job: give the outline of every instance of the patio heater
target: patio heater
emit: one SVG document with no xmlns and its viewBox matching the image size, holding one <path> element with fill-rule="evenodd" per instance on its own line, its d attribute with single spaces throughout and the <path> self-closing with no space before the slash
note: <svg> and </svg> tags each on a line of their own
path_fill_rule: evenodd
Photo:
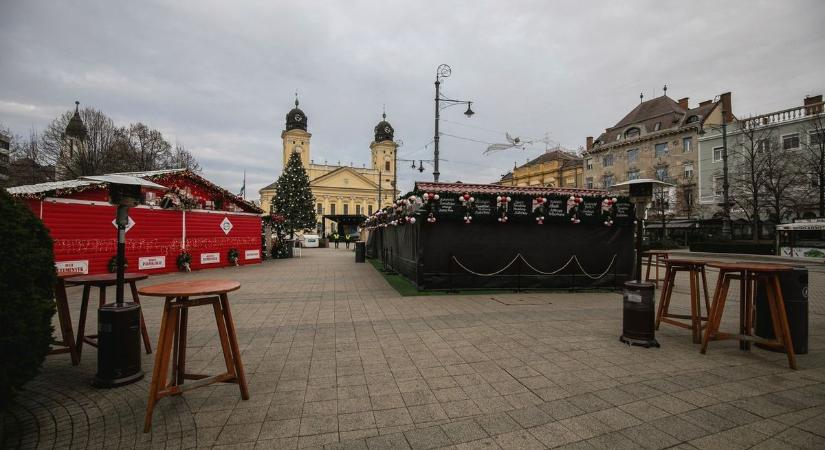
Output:
<svg viewBox="0 0 825 450">
<path fill-rule="evenodd" d="M 671 184 L 652 179 L 636 179 L 617 184 L 612 187 L 628 186 L 630 199 L 634 206 L 636 223 L 635 234 L 635 249 L 634 268 L 635 280 L 625 282 L 623 296 L 623 332 L 619 340 L 629 345 L 637 345 L 647 347 L 660 347 L 655 338 L 655 283 L 643 282 L 641 278 L 643 222 L 647 205 L 652 201 L 654 185 L 661 188 L 673 186 Z"/>
<path fill-rule="evenodd" d="M 129 221 L 129 208 L 138 205 L 141 199 L 141 188 L 146 187 L 165 189 L 163 186 L 135 177 L 123 175 L 87 176 L 82 179 L 91 181 L 104 182 L 108 185 L 110 203 L 117 206 L 115 222 L 117 227 L 117 240 L 116 273 L 117 278 L 115 303 L 105 304 L 98 309 L 98 370 L 92 383 L 95 387 L 108 388 L 122 386 L 141 380 L 144 376 L 141 365 L 140 305 L 133 302 L 124 302 L 124 277 L 126 229 Z"/>
</svg>

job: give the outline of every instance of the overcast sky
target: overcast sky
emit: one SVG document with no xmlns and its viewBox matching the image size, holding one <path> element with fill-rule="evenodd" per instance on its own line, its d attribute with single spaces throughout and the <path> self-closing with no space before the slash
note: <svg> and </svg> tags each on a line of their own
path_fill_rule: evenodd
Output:
<svg viewBox="0 0 825 450">
<path fill-rule="evenodd" d="M 638 103 L 640 91 L 648 98 L 661 95 L 665 83 L 671 98 L 689 97 L 691 105 L 731 90 L 735 114 L 741 117 L 800 105 L 804 96 L 825 92 L 825 3 L 821 1 L 524 1 L 205 1 L 63 1 L 3 0 L 0 15 L 0 122 L 21 136 L 42 128 L 76 101 L 103 111 L 121 125 L 141 121 L 164 132 L 170 140 L 182 142 L 196 155 L 209 179 L 237 192 L 245 169 L 250 193 L 275 180 L 281 169 L 281 133 L 296 90 L 309 121 L 314 162 L 368 164 L 370 143 L 383 106 L 401 141 L 400 158 L 432 159 L 432 149 L 434 78 L 437 65 L 447 63 L 453 74 L 441 84 L 446 96 L 474 101 L 475 117 L 466 119 L 460 106 L 442 111 L 442 132 L 472 140 L 441 137 L 441 181 L 492 182 L 509 169 L 545 151 L 544 145 L 482 157 L 487 142 L 503 142 L 505 130 L 524 139 L 548 137 L 573 150 L 615 123 Z M 431 166 L 422 175 L 399 162 L 400 187 L 406 191 L 414 180 L 432 179 Z"/>
</svg>

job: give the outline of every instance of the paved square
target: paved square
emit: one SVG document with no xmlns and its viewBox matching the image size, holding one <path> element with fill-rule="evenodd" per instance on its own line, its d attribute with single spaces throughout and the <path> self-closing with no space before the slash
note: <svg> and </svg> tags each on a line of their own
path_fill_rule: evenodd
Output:
<svg viewBox="0 0 825 450">
<path fill-rule="evenodd" d="M 153 358 L 144 354 L 145 380 L 119 389 L 97 390 L 88 384 L 96 370 L 95 349 L 84 351 L 81 366 L 72 368 L 67 355 L 49 356 L 40 375 L 28 385 L 2 423 L 2 446 L 12 448 L 282 448 L 424 449 L 448 447 L 469 449 L 573 447 L 582 448 L 694 448 L 825 448 L 825 303 L 822 273 L 811 273 L 810 352 L 798 357 L 800 371 L 788 370 L 785 355 L 759 350 L 740 352 L 735 341 L 712 342 L 707 355 L 700 354 L 688 331 L 663 324 L 657 335 L 661 349 L 646 349 L 621 345 L 621 297 L 613 293 L 550 293 L 400 297 L 369 264 L 355 264 L 351 250 L 306 249 L 300 259 L 268 261 L 261 265 L 153 277 L 143 284 L 185 279 L 231 278 L 242 282 L 242 289 L 229 294 L 252 398 L 242 402 L 236 385 L 213 385 L 159 401 L 151 433 L 141 433 Z M 221 371 L 223 360 L 211 310 L 196 307 L 189 313 L 188 370 L 207 374 Z M 146 297 L 143 301 L 149 332 L 156 343 L 161 313 L 161 300 Z M 672 306 L 685 312 L 687 282 L 679 278 Z M 69 289 L 74 322 L 79 310 L 80 289 Z M 737 306 L 729 306 L 723 326 L 735 327 Z M 97 319 L 91 311 L 88 323 L 90 333 Z"/>
</svg>

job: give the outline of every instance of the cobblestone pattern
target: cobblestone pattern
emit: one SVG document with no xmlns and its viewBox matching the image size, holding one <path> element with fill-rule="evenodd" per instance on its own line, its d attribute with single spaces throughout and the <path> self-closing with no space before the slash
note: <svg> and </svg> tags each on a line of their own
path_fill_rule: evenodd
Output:
<svg viewBox="0 0 825 450">
<path fill-rule="evenodd" d="M 66 355 L 52 355 L 2 422 L 2 446 L 10 448 L 282 448 L 423 449 L 447 447 L 472 449 L 572 447 L 579 448 L 825 448 L 825 317 L 817 313 L 811 315 L 810 353 L 799 356 L 800 371 L 789 371 L 784 355 L 760 350 L 741 352 L 734 341 L 712 342 L 707 355 L 700 355 L 687 330 L 664 325 L 657 335 L 661 349 L 646 349 L 621 345 L 621 297 L 611 293 L 505 294 L 465 296 L 399 297 L 368 264 L 354 264 L 352 251 L 312 248 L 299 259 L 272 261 L 256 266 L 153 277 L 145 283 L 198 278 L 230 278 L 242 281 L 243 288 L 230 296 L 252 397 L 242 402 L 236 385 L 213 385 L 159 401 L 151 433 L 141 433 L 149 380 L 112 390 L 97 390 L 88 385 L 96 368 L 95 350 L 86 346 L 80 367 L 72 367 Z M 194 372 L 219 372 L 222 364 L 213 316 L 208 308 L 194 308 L 190 314 L 188 368 Z M 156 342 L 162 302 L 147 298 L 143 303 L 150 333 Z M 687 306 L 684 279 L 679 280 L 672 305 L 677 309 Z M 76 322 L 80 291 L 73 287 L 69 293 Z M 730 305 L 724 326 L 735 327 L 736 303 Z M 153 357 L 144 355 L 144 370 L 151 373 Z M 89 331 L 97 321 L 90 311 Z"/>
</svg>

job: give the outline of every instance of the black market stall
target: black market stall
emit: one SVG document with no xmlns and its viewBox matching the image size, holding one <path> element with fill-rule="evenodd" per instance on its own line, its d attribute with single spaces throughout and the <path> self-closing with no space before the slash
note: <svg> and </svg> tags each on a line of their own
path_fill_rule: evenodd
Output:
<svg viewBox="0 0 825 450">
<path fill-rule="evenodd" d="M 384 209 L 369 217 L 364 224 L 370 232 L 367 255 L 381 259 L 386 266 L 413 282 L 419 290 L 490 289 L 616 288 L 631 278 L 633 267 L 633 206 L 626 197 L 615 197 L 602 190 L 569 188 L 523 187 L 478 184 L 418 182 L 411 193 L 397 200 L 393 207 Z"/>
</svg>

